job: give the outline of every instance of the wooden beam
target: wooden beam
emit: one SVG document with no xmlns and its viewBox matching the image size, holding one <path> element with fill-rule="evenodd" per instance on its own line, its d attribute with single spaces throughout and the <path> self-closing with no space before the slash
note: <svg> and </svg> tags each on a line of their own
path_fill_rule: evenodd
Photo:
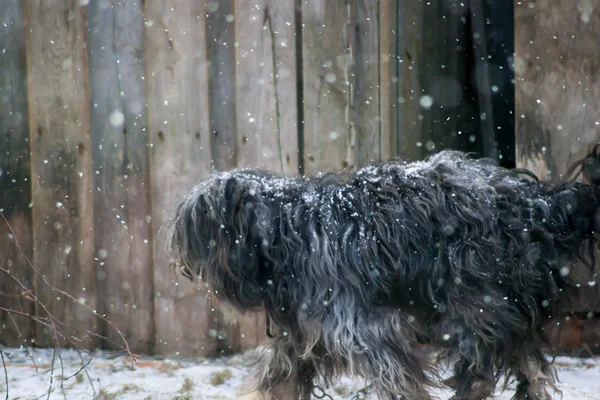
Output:
<svg viewBox="0 0 600 400">
<path fill-rule="evenodd" d="M 173 218 L 177 204 L 191 189 L 194 183 L 210 174 L 210 141 L 209 137 L 208 64 L 206 48 L 206 15 L 205 2 L 180 0 L 168 4 L 159 0 L 145 0 L 146 49 L 147 71 L 145 76 L 147 87 L 149 130 L 151 151 L 152 213 L 151 217 L 154 243 L 154 297 L 156 332 L 156 352 L 166 355 L 211 356 L 216 354 L 217 339 L 215 319 L 202 291 L 180 275 L 169 269 L 169 260 L 165 253 L 165 224 Z"/>
<path fill-rule="evenodd" d="M 32 288 L 33 273 L 26 258 L 33 259 L 32 203 L 28 111 L 25 24 L 23 2 L 16 0 L 7 0 L 0 3 L 0 68 L 0 194 L 0 211 L 6 220 L 0 217 L 0 263 L 0 267 L 9 270 L 13 276 L 23 282 L 28 289 Z M 33 336 L 32 321 L 27 318 L 0 312 L 0 343 L 7 346 L 28 345 Z M 3 307 L 30 314 L 34 311 L 33 303 L 20 296 L 22 288 L 8 277 L 0 272 L 0 301 Z M 24 257 L 17 248 L 17 244 L 24 253 Z"/>
<path fill-rule="evenodd" d="M 302 2 L 303 109 L 304 119 L 303 149 L 304 153 L 304 172 L 309 175 L 324 171 L 355 170 L 373 160 L 379 160 L 385 152 L 389 152 L 387 133 L 381 131 L 380 80 L 384 75 L 386 87 L 390 76 L 381 74 L 380 1 L 368 0 L 341 2 L 318 1 Z M 389 38 L 385 38 L 385 47 L 389 46 Z"/>
<path fill-rule="evenodd" d="M 420 159 L 424 156 L 423 139 L 423 126 L 422 109 L 420 105 L 420 100 L 423 95 L 420 72 L 422 67 L 423 49 L 423 24 L 424 0 L 398 0 L 396 14 L 397 37 L 396 41 L 397 71 L 397 96 L 398 108 L 397 113 L 398 125 L 397 154 L 402 160 L 412 161 Z"/>
<path fill-rule="evenodd" d="M 398 31 L 397 16 L 397 1 L 379 1 L 379 57 L 380 61 L 379 80 L 380 132 L 379 134 L 381 159 L 387 160 L 398 155 L 398 145 L 400 133 L 398 129 L 398 115 L 399 111 L 398 102 L 398 66 L 397 39 Z"/>
<path fill-rule="evenodd" d="M 154 348 L 154 315 L 153 296 L 154 288 L 151 214 L 150 159 L 145 71 L 143 7 L 140 2 L 118 2 L 107 8 L 100 2 L 90 2 L 87 8 L 89 77 L 90 85 L 90 102 L 94 207 L 95 257 L 98 282 L 98 310 L 125 334 L 133 352 L 149 354 Z M 117 332 L 105 323 L 100 330 L 111 341 L 119 343 Z M 101 346 L 111 349 L 115 346 L 106 340 Z"/>
<path fill-rule="evenodd" d="M 44 278 L 53 286 L 72 295 L 77 301 L 73 301 L 44 283 L 38 276 L 35 281 L 35 293 L 56 319 L 82 330 L 67 332 L 81 339 L 80 347 L 95 348 L 97 343 L 95 337 L 85 335 L 84 330 L 95 332 L 98 328 L 98 319 L 78 303 L 82 302 L 94 311 L 97 305 L 94 260 L 93 206 L 91 149 L 88 92 L 86 40 L 84 8 L 79 2 L 44 2 L 25 0 L 26 20 L 27 64 L 31 158 L 33 191 L 34 265 Z M 54 332 L 47 327 L 38 325 L 36 335 L 40 345 L 54 345 Z M 39 306 L 36 311 L 39 316 L 46 317 L 45 313 Z"/>
</svg>

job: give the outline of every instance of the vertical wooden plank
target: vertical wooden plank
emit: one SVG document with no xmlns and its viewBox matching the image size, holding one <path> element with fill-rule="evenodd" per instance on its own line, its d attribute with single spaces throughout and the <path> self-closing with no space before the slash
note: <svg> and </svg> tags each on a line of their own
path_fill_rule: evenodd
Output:
<svg viewBox="0 0 600 400">
<path fill-rule="evenodd" d="M 514 5 L 512 1 L 503 2 L 489 2 L 490 24 L 488 24 L 490 61 L 493 97 L 492 102 L 495 116 L 494 121 L 494 128 L 497 133 L 495 138 L 497 145 L 499 164 L 505 167 L 511 168 L 515 167 L 515 95 L 513 62 L 515 37 L 514 14 Z"/>
<path fill-rule="evenodd" d="M 490 47 L 488 42 L 490 42 L 489 31 L 487 25 L 489 21 L 489 8 L 484 0 L 470 0 L 469 3 L 471 22 L 471 26 L 475 63 L 477 96 L 478 100 L 479 122 L 480 126 L 479 135 L 481 138 L 481 142 L 479 146 L 481 155 L 488 158 L 497 159 L 498 154 L 495 139 L 495 132 L 494 117 L 492 99 L 492 80 L 491 73 L 492 65 L 488 56 L 490 56 Z"/>
<path fill-rule="evenodd" d="M 204 1 L 194 1 L 178 0 L 167 3 L 157 0 L 146 0 L 146 42 L 148 114 L 151 143 L 152 221 L 155 255 L 154 261 L 156 349 L 159 354 L 180 355 L 214 355 L 216 351 L 215 322 L 202 292 L 184 278 L 169 270 L 169 262 L 164 251 L 166 238 L 161 229 L 174 215 L 176 205 L 198 180 L 205 178 L 210 171 L 210 160 L 207 63 Z"/>
<path fill-rule="evenodd" d="M 354 166 L 356 141 L 352 107 L 354 84 L 352 79 L 353 49 L 353 33 L 352 2 L 314 0 L 302 2 L 303 79 L 304 105 L 304 174 L 309 175 L 322 171 L 333 171 Z"/>
<path fill-rule="evenodd" d="M 423 127 L 422 109 L 420 105 L 420 100 L 423 94 L 419 71 L 422 67 L 423 39 L 423 26 L 424 0 L 398 0 L 397 7 L 397 46 L 396 50 L 398 66 L 397 68 L 398 84 L 397 98 L 398 104 L 398 139 L 397 150 L 400 158 L 406 160 L 417 160 L 423 157 L 423 137 L 422 133 Z"/>
<path fill-rule="evenodd" d="M 352 2 L 354 23 L 349 32 L 353 34 L 353 43 L 352 47 L 353 63 L 351 78 L 353 82 L 352 107 L 356 139 L 355 160 L 355 167 L 358 168 L 372 161 L 381 159 L 382 150 L 381 145 L 382 133 L 380 127 L 380 53 L 379 0 L 356 0 Z"/>
<path fill-rule="evenodd" d="M 32 259 L 33 248 L 32 215 L 30 206 L 31 200 L 31 178 L 29 148 L 25 31 L 23 3 L 17 0 L 9 0 L 0 2 L 0 93 L 0 194 L 0 211 L 7 220 L 15 234 L 11 237 L 11 231 L 2 218 L 0 222 L 0 267 L 8 270 L 31 288 L 32 271 L 26 261 L 15 247 L 15 239 L 28 258 Z M 9 346 L 25 345 L 27 340 L 32 338 L 31 320 L 18 316 L 0 312 L 0 343 Z M 30 314 L 33 312 L 33 304 L 18 296 L 23 290 L 6 276 L 0 273 L 0 302 L 3 307 Z"/>
<path fill-rule="evenodd" d="M 379 1 L 379 36 L 380 40 L 379 47 L 380 70 L 379 87 L 380 121 L 380 137 L 381 159 L 386 160 L 396 156 L 397 154 L 399 134 L 398 129 L 398 68 L 397 43 L 398 26 L 397 25 L 397 2 L 383 1 Z"/>
<path fill-rule="evenodd" d="M 225 0 L 215 1 L 207 1 L 207 29 L 206 33 L 208 57 L 209 61 L 210 93 L 209 97 L 210 105 L 210 127 L 211 131 L 210 144 L 213 163 L 215 168 L 219 170 L 228 170 L 236 167 L 237 161 L 237 145 L 236 134 L 237 130 L 235 77 L 235 45 L 234 0 Z"/>
<path fill-rule="evenodd" d="M 423 119 L 423 135 L 422 139 L 425 155 L 445 149 L 457 149 L 465 151 L 478 151 L 479 141 L 479 118 L 476 89 L 471 79 L 475 70 L 469 60 L 471 48 L 471 34 L 467 24 L 469 13 L 468 3 L 457 0 L 444 0 L 439 2 L 426 2 L 423 6 L 423 35 L 422 39 L 423 51 L 419 70 L 422 91 L 418 99 L 421 110 L 419 118 Z"/>
<path fill-rule="evenodd" d="M 251 3 L 240 2 L 236 3 L 235 16 L 237 125 L 239 133 L 237 139 L 237 166 L 242 167 L 257 167 L 282 175 L 296 175 L 298 168 L 297 98 L 295 52 L 295 0 L 258 0 Z M 261 343 L 265 337 L 265 326 L 263 312 L 239 318 L 239 335 L 238 344 L 234 343 L 236 338 L 229 338 L 228 343 L 242 351 Z"/>
<path fill-rule="evenodd" d="M 348 2 L 305 1 L 302 5 L 303 72 L 304 78 L 304 110 L 305 124 L 304 135 L 305 173 L 310 174 L 320 171 L 330 171 L 343 169 L 354 170 L 370 161 L 381 157 L 381 138 L 379 92 L 380 77 L 379 2 L 372 0 L 357 0 Z"/>
<path fill-rule="evenodd" d="M 238 135 L 236 97 L 236 46 L 240 46 L 236 41 L 235 0 L 225 0 L 223 1 L 210 1 L 206 2 L 207 18 L 207 48 L 209 63 L 209 76 L 210 128 L 211 132 L 210 139 L 212 163 L 217 170 L 229 170 L 238 167 L 238 142 L 244 137 L 248 138 L 247 134 Z M 245 333 L 241 331 L 244 319 L 225 309 L 215 308 L 214 317 L 218 325 L 218 350 L 220 354 L 237 352 L 240 348 L 240 340 Z"/>
<path fill-rule="evenodd" d="M 303 29 L 302 6 L 302 0 L 296 0 L 295 9 L 295 17 L 294 24 L 296 52 L 295 62 L 297 71 L 296 78 L 297 105 L 298 123 L 298 175 L 305 176 L 305 166 L 306 162 L 304 133 L 305 129 L 305 119 L 304 108 L 305 104 L 304 97 L 304 82 L 303 59 L 304 50 L 302 34 L 301 33 Z"/>
<path fill-rule="evenodd" d="M 88 95 L 85 23 L 84 9 L 79 2 L 69 1 L 44 2 L 26 0 L 29 113 L 31 140 L 35 266 L 49 282 L 92 308 L 96 308 L 96 290 L 93 256 L 93 210 Z M 93 331 L 97 328 L 97 319 L 80 305 L 57 293 L 36 278 L 37 295 L 60 321 Z M 42 344 L 53 343 L 52 331 L 40 325 L 36 336 Z M 94 347 L 95 339 L 78 332 L 69 332 L 82 338 L 81 347 Z M 42 316 L 44 312 L 38 308 L 37 313 Z"/>
<path fill-rule="evenodd" d="M 146 105 L 143 7 L 141 2 L 119 1 L 110 3 L 93 0 L 87 7 L 91 129 L 92 135 L 92 156 L 94 185 L 95 248 L 98 284 L 98 310 L 126 335 L 133 352 L 150 353 L 154 345 L 152 239 L 149 152 Z M 101 331 L 110 339 L 119 342 L 116 332 L 104 323 Z M 114 348 L 108 343 L 103 343 L 103 347 Z"/>
<path fill-rule="evenodd" d="M 258 0 L 251 3 L 238 3 L 235 12 L 236 72 L 237 126 L 239 133 L 237 140 L 237 167 L 249 166 L 268 169 L 273 172 L 286 175 L 295 175 L 297 171 L 297 115 L 294 17 L 295 5 L 293 0 Z"/>
</svg>

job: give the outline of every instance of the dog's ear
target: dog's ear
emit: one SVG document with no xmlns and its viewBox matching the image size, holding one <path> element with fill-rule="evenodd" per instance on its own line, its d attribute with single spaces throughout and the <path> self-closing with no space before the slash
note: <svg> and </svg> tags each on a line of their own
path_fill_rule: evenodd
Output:
<svg viewBox="0 0 600 400">
<path fill-rule="evenodd" d="M 222 225 L 226 227 L 231 237 L 230 267 L 236 266 L 238 270 L 234 271 L 240 278 L 254 278 L 260 266 L 252 264 L 261 263 L 273 241 L 274 232 L 273 231 L 271 203 L 264 195 L 258 182 L 250 181 L 235 176 L 227 183 L 224 193 L 224 200 L 227 204 L 227 208 Z"/>
<path fill-rule="evenodd" d="M 181 271 L 194 279 L 200 278 L 210 291 L 223 300 L 227 300 L 241 309 L 248 310 L 259 306 L 261 302 L 261 277 L 265 256 L 273 241 L 270 204 L 264 197 L 260 188 L 260 180 L 251 178 L 239 172 L 217 174 L 197 186 L 178 207 L 171 231 L 170 250 Z"/>
<path fill-rule="evenodd" d="M 211 210 L 211 219 L 215 222 L 213 228 L 218 230 L 214 235 L 214 248 L 211 253 L 214 265 L 210 272 L 215 273 L 225 297 L 243 309 L 253 308 L 259 305 L 261 300 L 262 279 L 269 250 L 274 238 L 271 206 L 272 202 L 265 197 L 259 180 L 250 179 L 242 173 L 234 173 L 215 190 L 211 194 L 214 204 Z"/>
</svg>

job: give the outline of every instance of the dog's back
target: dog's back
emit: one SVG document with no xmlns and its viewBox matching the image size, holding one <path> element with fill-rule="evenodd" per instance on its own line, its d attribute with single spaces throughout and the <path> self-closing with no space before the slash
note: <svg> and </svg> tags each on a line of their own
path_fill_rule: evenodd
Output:
<svg viewBox="0 0 600 400">
<path fill-rule="evenodd" d="M 492 393 L 500 372 L 518 377 L 517 399 L 544 399 L 551 371 L 542 351 L 542 321 L 560 310 L 573 286 L 571 265 L 590 261 L 595 237 L 594 221 L 600 204 L 597 184 L 600 180 L 598 157 L 594 155 L 581 164 L 592 185 L 577 182 L 541 183 L 528 171 L 506 170 L 487 160 L 476 160 L 457 152 L 442 152 L 422 162 L 409 164 L 393 161 L 370 165 L 349 177 L 281 178 L 260 171 L 236 171 L 218 174 L 202 185 L 181 204 L 173 227 L 172 246 L 176 260 L 194 276 L 203 277 L 214 295 L 244 311 L 264 307 L 277 330 L 257 376 L 256 389 L 264 393 L 284 393 L 288 383 L 307 394 L 316 375 L 326 380 L 344 370 L 373 380 L 381 397 L 401 395 L 413 399 L 427 399 L 426 385 L 434 384 L 426 372 L 435 373 L 412 347 L 418 336 L 428 336 L 431 343 L 447 350 L 447 355 L 454 364 L 454 378 L 448 381 L 456 390 L 458 399 L 482 398 Z"/>
</svg>

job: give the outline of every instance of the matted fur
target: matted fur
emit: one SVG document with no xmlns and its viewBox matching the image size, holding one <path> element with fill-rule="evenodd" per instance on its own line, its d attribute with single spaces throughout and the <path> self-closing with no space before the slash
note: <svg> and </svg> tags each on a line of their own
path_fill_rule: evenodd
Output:
<svg viewBox="0 0 600 400">
<path fill-rule="evenodd" d="M 259 393 L 261 398 L 292 399 L 309 397 L 315 381 L 325 385 L 344 372 L 372 380 L 380 398 L 429 399 L 428 388 L 441 384 L 436 367 L 414 345 L 423 340 L 444 351 L 443 356 L 453 363 L 454 377 L 444 382 L 456 389 L 456 399 L 480 399 L 491 395 L 501 374 L 519 380 L 515 399 L 550 399 L 545 386 L 553 383 L 552 372 L 540 346 L 546 342 L 541 329 L 545 320 L 567 308 L 573 285 L 571 270 L 577 263 L 591 264 L 595 216 L 600 203 L 594 187 L 579 182 L 539 183 L 530 172 L 504 169 L 487 160 L 476 160 L 458 152 L 444 151 L 422 162 L 408 164 L 396 161 L 372 164 L 347 177 L 331 174 L 315 178 L 281 178 L 263 171 L 245 170 L 217 173 L 197 186 L 180 205 L 173 220 L 170 249 L 175 261 L 186 276 L 203 281 L 211 295 L 243 312 L 265 310 L 276 328 L 276 335 L 267 346 L 247 392 Z"/>
</svg>

